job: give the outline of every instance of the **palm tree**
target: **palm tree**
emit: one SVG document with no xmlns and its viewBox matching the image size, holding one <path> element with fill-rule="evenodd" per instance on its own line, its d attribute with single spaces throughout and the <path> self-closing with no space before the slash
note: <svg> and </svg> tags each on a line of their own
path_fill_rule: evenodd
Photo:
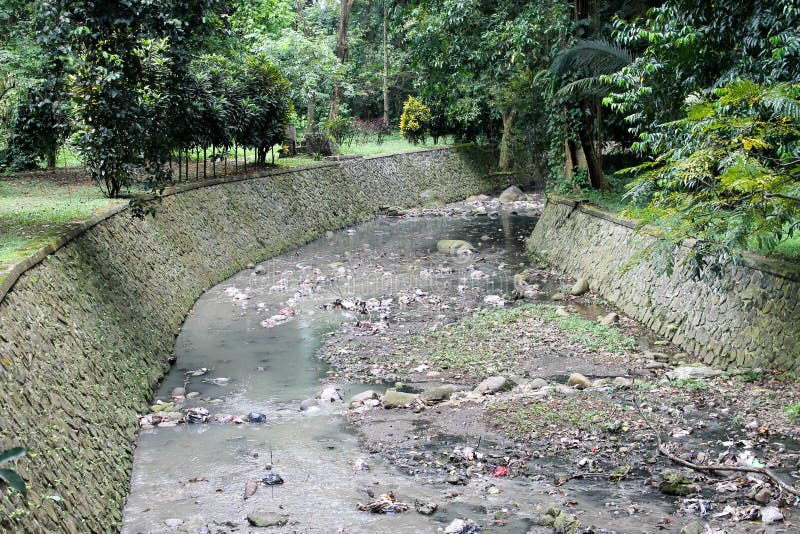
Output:
<svg viewBox="0 0 800 534">
<path fill-rule="evenodd" d="M 611 88 L 604 80 L 604 76 L 615 73 L 632 62 L 633 57 L 630 51 L 618 45 L 600 40 L 582 40 L 558 54 L 551 67 L 551 71 L 565 80 L 578 77 L 564 83 L 557 92 L 556 96 L 582 109 L 583 123 L 578 129 L 577 136 L 580 142 L 580 147 L 565 131 L 566 173 L 571 176 L 576 165 L 586 167 L 592 187 L 601 191 L 606 190 L 608 186 L 602 167 L 601 97 L 607 94 Z"/>
</svg>

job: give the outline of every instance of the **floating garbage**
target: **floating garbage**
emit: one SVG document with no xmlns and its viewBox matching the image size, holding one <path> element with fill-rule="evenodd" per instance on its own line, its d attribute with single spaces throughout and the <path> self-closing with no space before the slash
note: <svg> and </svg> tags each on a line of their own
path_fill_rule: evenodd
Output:
<svg viewBox="0 0 800 534">
<path fill-rule="evenodd" d="M 284 483 L 284 481 L 281 476 L 276 473 L 268 473 L 261 481 L 263 485 L 269 486 L 280 485 Z"/>
<path fill-rule="evenodd" d="M 248 414 L 247 419 L 249 423 L 255 423 L 257 424 L 266 423 L 267 418 L 265 414 L 256 412 L 252 412 Z"/>
<path fill-rule="evenodd" d="M 203 379 L 202 382 L 212 384 L 219 386 L 225 386 L 229 384 L 230 379 L 225 377 L 217 377 L 219 378 L 209 379 Z"/>
<path fill-rule="evenodd" d="M 210 417 L 209 411 L 207 409 L 200 407 L 195 407 L 197 408 L 192 408 L 186 411 L 186 416 L 185 416 L 187 424 L 202 424 L 207 423 Z"/>
<path fill-rule="evenodd" d="M 267 319 L 266 319 L 259 324 L 265 328 L 271 328 L 284 323 L 288 321 L 296 315 L 296 309 L 291 307 L 287 307 L 280 310 L 278 314 L 274 315 Z"/>
<path fill-rule="evenodd" d="M 358 504 L 357 509 L 361 511 L 366 511 L 375 514 L 390 514 L 401 513 L 409 510 L 409 505 L 398 501 L 392 491 L 382 495 L 366 504 Z"/>
</svg>

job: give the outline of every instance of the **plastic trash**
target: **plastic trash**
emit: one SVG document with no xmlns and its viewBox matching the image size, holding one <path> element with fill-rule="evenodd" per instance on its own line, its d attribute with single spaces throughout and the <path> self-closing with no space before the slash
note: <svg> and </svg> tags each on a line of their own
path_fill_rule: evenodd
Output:
<svg viewBox="0 0 800 534">
<path fill-rule="evenodd" d="M 279 485 L 285 483 L 281 476 L 275 473 L 268 473 L 262 480 L 262 484 L 268 486 Z"/>
<path fill-rule="evenodd" d="M 247 419 L 249 423 L 254 423 L 258 424 L 262 423 L 266 423 L 267 419 L 266 415 L 262 413 L 254 412 L 248 413 Z"/>
</svg>

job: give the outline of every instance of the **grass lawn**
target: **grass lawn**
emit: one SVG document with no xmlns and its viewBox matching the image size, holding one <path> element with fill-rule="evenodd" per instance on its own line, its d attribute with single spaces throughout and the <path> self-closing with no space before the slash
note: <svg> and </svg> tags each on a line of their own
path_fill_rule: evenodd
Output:
<svg viewBox="0 0 800 534">
<path fill-rule="evenodd" d="M 446 139 L 440 140 L 438 145 L 434 145 L 430 138 L 426 144 L 413 145 L 398 134 L 385 137 L 382 144 L 378 144 L 374 139 L 366 143 L 353 143 L 349 146 L 346 142 L 340 148 L 341 153 L 346 155 L 350 154 L 366 156 L 387 153 L 403 152 L 452 144 L 451 139 Z M 286 167 L 293 167 L 309 165 L 320 162 L 309 155 L 302 154 L 294 157 L 276 159 L 276 165 Z"/>
<path fill-rule="evenodd" d="M 53 238 L 64 233 L 70 224 L 91 218 L 126 200 L 107 199 L 100 188 L 90 183 L 80 169 L 76 169 L 80 164 L 77 153 L 70 147 L 65 147 L 59 152 L 56 172 L 40 171 L 0 177 L 0 271 L 5 270 L 51 242 Z M 386 136 L 382 145 L 374 141 L 342 146 L 342 153 L 366 155 L 414 150 L 435 146 L 431 143 L 413 146 L 399 135 Z M 280 167 L 293 167 L 320 163 L 312 157 L 304 155 L 292 158 L 275 159 L 276 165 Z"/>
<path fill-rule="evenodd" d="M 0 179 L 0 271 L 4 270 L 49 243 L 52 238 L 63 233 L 70 223 L 90 218 L 105 211 L 113 205 L 127 201 L 107 199 L 98 187 L 90 184 L 58 183 L 44 177 L 27 177 L 12 177 Z"/>
</svg>

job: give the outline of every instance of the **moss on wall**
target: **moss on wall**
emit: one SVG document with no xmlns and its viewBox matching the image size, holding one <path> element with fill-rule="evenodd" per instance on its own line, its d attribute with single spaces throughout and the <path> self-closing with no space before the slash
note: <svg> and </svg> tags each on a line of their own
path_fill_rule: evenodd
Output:
<svg viewBox="0 0 800 534">
<path fill-rule="evenodd" d="M 30 448 L 30 455 L 16 466 L 30 486 L 29 503 L 4 494 L 0 530 L 11 532 L 108 532 L 120 529 L 122 506 L 127 493 L 138 414 L 145 410 L 154 386 L 168 369 L 175 336 L 187 311 L 202 291 L 252 263 L 308 242 L 326 231 L 372 218 L 380 206 L 408 207 L 420 204 L 422 192 L 432 189 L 444 200 L 454 200 L 492 189 L 485 155 L 475 147 L 459 147 L 361 159 L 194 188 L 164 197 L 154 218 L 138 221 L 125 210 L 99 222 L 22 275 L 0 303 L 0 448 L 22 445 Z"/>
</svg>

